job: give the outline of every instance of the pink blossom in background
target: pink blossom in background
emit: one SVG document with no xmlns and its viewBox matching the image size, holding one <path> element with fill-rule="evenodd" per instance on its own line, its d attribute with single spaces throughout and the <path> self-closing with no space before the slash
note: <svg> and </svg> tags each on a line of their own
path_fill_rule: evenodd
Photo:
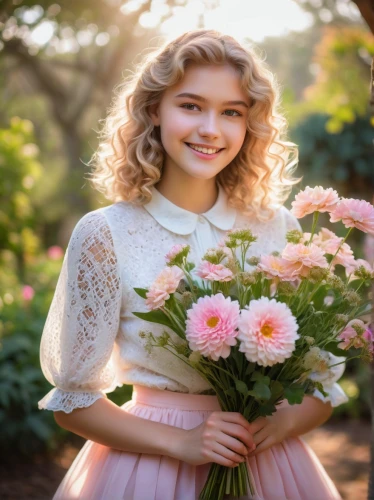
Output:
<svg viewBox="0 0 374 500">
<path fill-rule="evenodd" d="M 49 258 L 52 260 L 57 260 L 61 259 L 64 255 L 63 249 L 60 247 L 55 245 L 48 248 L 47 253 L 48 258 Z"/>
<path fill-rule="evenodd" d="M 187 244 L 177 244 L 172 247 L 170 251 L 166 254 L 165 258 L 167 263 L 168 263 L 173 259 L 181 252 L 187 247 Z"/>
<path fill-rule="evenodd" d="M 239 350 L 244 353 L 247 359 L 251 362 L 256 362 L 262 366 L 271 366 L 277 363 L 280 363 L 291 356 L 295 348 L 295 342 L 299 337 L 298 332 L 298 325 L 295 318 L 287 305 L 272 299 L 265 297 L 261 297 L 260 299 L 251 301 L 246 309 L 241 310 L 241 315 L 239 321 L 239 330 L 238 339 L 240 342 Z"/>
<path fill-rule="evenodd" d="M 150 287 L 146 295 L 146 306 L 151 310 L 158 309 L 165 305 L 165 301 L 169 299 L 171 293 L 175 293 L 180 281 L 184 276 L 183 270 L 176 266 L 172 266 L 164 268 Z"/>
<path fill-rule="evenodd" d="M 284 249 L 281 256 L 291 263 L 298 266 L 298 275 L 305 277 L 309 274 L 311 268 L 317 267 L 326 268 L 329 266 L 324 254 L 323 250 L 316 245 L 312 243 L 306 247 L 303 243 L 294 244 L 288 243 Z"/>
<path fill-rule="evenodd" d="M 307 186 L 304 190 L 298 193 L 295 197 L 295 201 L 292 202 L 292 207 L 291 212 L 295 217 L 300 218 L 317 211 L 322 212 L 329 212 L 334 209 L 339 200 L 339 197 L 337 192 L 331 188 L 324 189 L 322 186 L 317 186 L 313 188 Z"/>
<path fill-rule="evenodd" d="M 214 281 L 224 282 L 231 281 L 233 277 L 232 271 L 221 264 L 214 264 L 210 262 L 206 261 L 202 261 L 198 268 L 196 270 L 196 274 L 200 277 L 207 280 Z"/>
<path fill-rule="evenodd" d="M 350 198 L 351 199 L 342 199 L 335 209 L 330 215 L 330 221 L 334 223 L 341 220 L 345 227 L 354 227 L 366 233 L 374 235 L 374 206 L 364 200 L 358 200 Z"/>
<path fill-rule="evenodd" d="M 283 258 L 278 256 L 268 255 L 264 255 L 260 257 L 260 262 L 257 267 L 264 273 L 266 277 L 271 278 L 278 278 L 284 281 L 293 281 L 297 280 L 299 275 L 298 270 L 300 266 L 297 263 L 296 265 L 289 261 Z"/>
<path fill-rule="evenodd" d="M 238 302 L 230 300 L 230 297 L 225 298 L 222 293 L 210 296 L 200 297 L 187 312 L 186 331 L 186 337 L 192 350 L 200 353 L 205 356 L 217 361 L 220 357 L 225 358 L 229 356 L 232 346 L 236 345 L 237 329 L 240 311 Z"/>
<path fill-rule="evenodd" d="M 35 294 L 35 292 L 33 288 L 32 287 L 28 285 L 24 285 L 22 289 L 22 296 L 25 301 L 31 301 L 33 298 Z"/>
</svg>

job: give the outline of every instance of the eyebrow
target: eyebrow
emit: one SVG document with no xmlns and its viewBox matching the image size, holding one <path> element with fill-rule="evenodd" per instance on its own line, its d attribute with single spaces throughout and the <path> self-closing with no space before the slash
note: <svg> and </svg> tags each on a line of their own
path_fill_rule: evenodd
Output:
<svg viewBox="0 0 374 500">
<path fill-rule="evenodd" d="M 209 101 L 205 98 L 196 94 L 190 93 L 182 93 L 175 96 L 176 98 L 181 97 L 190 98 L 199 101 L 203 102 L 207 102 Z M 222 103 L 225 105 L 240 105 L 249 108 L 248 104 L 241 100 L 232 100 L 230 101 L 226 101 Z"/>
</svg>

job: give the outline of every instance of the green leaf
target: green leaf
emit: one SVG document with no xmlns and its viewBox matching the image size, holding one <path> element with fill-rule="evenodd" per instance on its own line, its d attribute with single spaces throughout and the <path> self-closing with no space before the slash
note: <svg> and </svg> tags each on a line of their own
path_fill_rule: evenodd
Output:
<svg viewBox="0 0 374 500">
<path fill-rule="evenodd" d="M 277 401 L 283 394 L 284 392 L 284 388 L 282 384 L 279 381 L 275 380 L 276 381 L 272 381 L 270 386 L 271 390 L 271 394 L 272 398 L 273 401 Z"/>
<path fill-rule="evenodd" d="M 247 395 L 248 391 L 248 387 L 247 386 L 244 382 L 240 380 L 236 380 L 235 382 L 236 388 L 237 391 L 244 395 Z"/>
<path fill-rule="evenodd" d="M 253 389 L 256 399 L 267 400 L 269 400 L 271 396 L 271 392 L 269 388 L 269 386 L 262 382 L 256 382 L 254 385 Z"/>
<path fill-rule="evenodd" d="M 285 394 L 284 392 L 285 397 L 289 403 L 290 405 L 299 404 L 303 401 L 303 398 L 305 393 L 304 388 L 303 388 L 299 386 L 293 386 L 291 385 L 285 389 Z"/>
<path fill-rule="evenodd" d="M 167 326 L 174 330 L 174 328 L 170 320 L 162 311 L 158 310 L 143 313 L 145 312 L 133 312 L 132 314 L 137 317 L 146 321 L 153 323 L 161 324 L 165 326 Z"/>
<path fill-rule="evenodd" d="M 134 290 L 138 295 L 144 299 L 146 299 L 146 294 L 148 291 L 147 289 L 141 288 L 134 288 Z"/>
<path fill-rule="evenodd" d="M 233 387 L 229 387 L 231 388 L 227 389 L 224 391 L 226 395 L 227 395 L 233 399 L 236 399 L 237 394 L 234 388 Z"/>
<path fill-rule="evenodd" d="M 257 371 L 256 371 L 252 374 L 251 378 L 251 381 L 256 381 L 261 382 L 266 385 L 269 386 L 270 382 L 270 378 L 269 377 L 264 375 Z"/>
<path fill-rule="evenodd" d="M 263 404 L 259 407 L 258 411 L 260 416 L 268 416 L 273 414 L 276 410 L 276 406 L 272 403 L 268 402 L 268 403 Z"/>
<path fill-rule="evenodd" d="M 245 376 L 247 376 L 251 374 L 255 369 L 256 366 L 255 363 L 250 363 L 252 362 L 248 363 L 245 373 Z"/>
</svg>

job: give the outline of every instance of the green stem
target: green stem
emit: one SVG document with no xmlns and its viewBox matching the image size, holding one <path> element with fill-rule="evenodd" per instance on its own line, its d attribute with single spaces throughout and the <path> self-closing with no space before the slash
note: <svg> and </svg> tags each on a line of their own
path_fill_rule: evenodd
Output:
<svg viewBox="0 0 374 500">
<path fill-rule="evenodd" d="M 308 242 L 308 247 L 312 241 L 314 235 L 318 220 L 319 216 L 319 212 L 317 210 L 315 213 L 314 211 L 313 218 L 311 234 L 310 238 Z"/>
<path fill-rule="evenodd" d="M 334 258 L 335 258 L 343 244 L 344 244 L 352 230 L 353 230 L 353 227 L 350 227 L 345 237 L 344 238 L 341 242 L 336 252 L 332 258 L 330 265 L 328 269 L 330 271 L 331 268 L 333 263 Z"/>
</svg>

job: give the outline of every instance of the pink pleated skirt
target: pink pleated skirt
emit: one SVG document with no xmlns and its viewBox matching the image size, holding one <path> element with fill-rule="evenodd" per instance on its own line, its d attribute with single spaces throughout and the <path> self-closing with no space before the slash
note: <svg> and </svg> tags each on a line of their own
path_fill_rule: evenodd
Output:
<svg viewBox="0 0 374 500">
<path fill-rule="evenodd" d="M 53 500 L 197 500 L 206 480 L 211 465 L 193 466 L 167 456 L 122 452 L 91 441 L 87 441 L 72 464 L 54 495 Z M 248 462 L 257 490 L 255 497 L 248 495 L 247 499 L 262 500 L 336 500 L 341 498 L 336 488 L 311 448 L 301 438 L 290 438 L 255 457 L 248 458 Z M 216 396 L 177 393 L 138 386 L 134 386 L 132 399 L 121 407 L 125 411 L 139 417 L 179 427 L 188 430 L 200 425 L 213 411 L 221 411 Z"/>
</svg>

